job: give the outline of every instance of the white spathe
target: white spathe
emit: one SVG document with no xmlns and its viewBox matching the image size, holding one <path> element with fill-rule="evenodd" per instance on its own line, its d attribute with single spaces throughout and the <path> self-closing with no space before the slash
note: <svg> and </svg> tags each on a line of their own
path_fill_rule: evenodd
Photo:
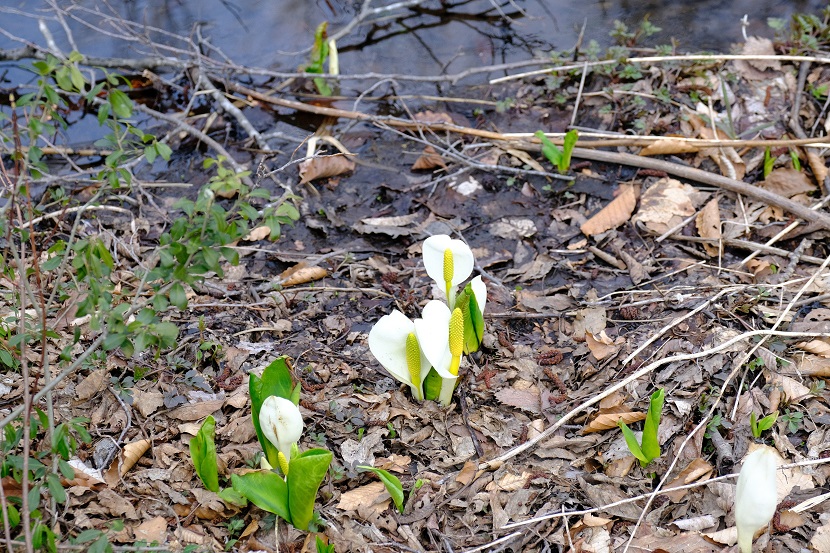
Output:
<svg viewBox="0 0 830 553">
<path fill-rule="evenodd" d="M 304 424 L 298 407 L 290 400 L 276 396 L 268 396 L 260 407 L 259 420 L 261 429 L 265 437 L 290 461 L 291 455 L 291 446 L 300 439 Z"/>
<path fill-rule="evenodd" d="M 428 362 L 443 379 L 456 379 L 458 375 L 453 375 L 450 371 L 452 360 L 449 344 L 449 328 L 451 316 L 451 312 L 445 303 L 439 300 L 432 300 L 427 303 L 422 312 L 422 317 L 414 322 L 416 334 L 422 351 Z"/>
<path fill-rule="evenodd" d="M 738 479 L 735 503 L 735 513 L 738 536 L 738 544 L 742 553 L 751 553 L 753 538 L 757 531 L 767 526 L 775 513 L 777 505 L 776 470 L 778 463 L 778 456 L 775 450 L 769 446 L 761 445 L 745 457 Z"/>
<path fill-rule="evenodd" d="M 451 287 L 455 287 L 466 280 L 472 272 L 475 261 L 471 249 L 462 240 L 452 239 L 447 235 L 434 235 L 425 240 L 422 247 L 424 264 L 427 273 L 438 285 L 439 289 L 447 293 L 444 268 L 445 250 L 451 250 L 453 263 L 452 272 Z M 451 303 L 455 298 L 448 298 Z"/>
<path fill-rule="evenodd" d="M 487 289 L 485 284 L 483 281 L 481 276 L 477 276 L 471 280 L 470 285 L 479 307 L 482 316 L 483 318 L 487 296 Z"/>
<path fill-rule="evenodd" d="M 423 400 L 423 382 L 429 371 L 430 365 L 421 348 L 420 357 L 420 378 L 418 382 L 413 382 L 408 365 L 406 342 L 409 334 L 415 332 L 417 337 L 416 325 L 401 312 L 394 309 L 391 314 L 383 316 L 372 328 L 369 333 L 368 342 L 370 350 L 378 361 L 396 380 L 410 386 L 416 399 Z"/>
</svg>

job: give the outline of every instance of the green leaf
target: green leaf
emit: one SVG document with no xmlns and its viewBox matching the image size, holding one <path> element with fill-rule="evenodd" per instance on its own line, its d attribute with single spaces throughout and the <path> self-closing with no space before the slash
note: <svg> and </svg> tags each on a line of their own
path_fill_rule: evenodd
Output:
<svg viewBox="0 0 830 553">
<path fill-rule="evenodd" d="M 46 478 L 46 481 L 50 494 L 58 504 L 64 504 L 68 498 L 65 490 L 60 481 L 60 478 L 54 473 L 49 473 Z"/>
<path fill-rule="evenodd" d="M 317 535 L 315 540 L 317 553 L 335 553 L 335 545 L 326 543 L 321 539 L 319 535 Z"/>
<path fill-rule="evenodd" d="M 307 530 L 312 519 L 315 500 L 319 488 L 327 472 L 333 456 L 330 451 L 322 449 L 312 449 L 304 452 L 298 456 L 290 459 L 287 478 L 289 511 L 290 511 L 292 524 L 300 530 Z"/>
<path fill-rule="evenodd" d="M 643 433 L 641 449 L 648 462 L 659 457 L 661 453 L 658 437 L 658 430 L 665 398 L 665 390 L 661 387 L 652 394 L 649 407 L 643 429 Z"/>
<path fill-rule="evenodd" d="M 148 163 L 151 164 L 154 162 L 157 156 L 157 152 L 155 146 L 151 144 L 144 147 L 144 155 Z"/>
<path fill-rule="evenodd" d="M 763 171 L 763 176 L 765 180 L 772 171 L 775 163 L 775 159 L 771 155 L 771 151 L 770 147 L 767 147 L 764 152 Z"/>
<path fill-rule="evenodd" d="M 181 310 L 185 310 L 187 306 L 187 297 L 185 291 L 181 283 L 176 282 L 171 286 L 169 294 L 169 298 L 171 303 Z"/>
<path fill-rule="evenodd" d="M 398 478 L 386 470 L 367 466 L 358 466 L 358 468 L 370 471 L 377 475 L 383 483 L 391 497 L 396 507 L 400 513 L 404 513 L 404 493 L 402 484 Z"/>
<path fill-rule="evenodd" d="M 643 467 L 649 463 L 642 451 L 635 435 L 634 434 L 621 418 L 618 420 L 618 425 L 622 431 L 627 445 L 630 451 L 640 462 Z"/>
<path fill-rule="evenodd" d="M 207 490 L 215 492 L 219 492 L 218 475 L 218 467 L 216 457 L 216 451 L 214 439 L 215 433 L 215 420 L 212 416 L 208 416 L 196 435 L 190 442 L 189 447 L 192 460 L 196 471 Z"/>
<path fill-rule="evenodd" d="M 467 355 L 478 350 L 483 339 L 484 329 L 484 320 L 481 311 L 474 293 L 471 284 L 467 284 L 463 291 L 459 295 L 455 305 L 461 309 L 464 317 L 464 351 Z"/>
<path fill-rule="evenodd" d="M 18 510 L 13 504 L 8 504 L 7 511 L 8 515 L 9 523 L 11 527 L 16 527 L 20 522 L 20 515 Z"/>
<path fill-rule="evenodd" d="M 571 156 L 576 143 L 578 139 L 578 133 L 575 129 L 571 129 L 564 135 L 563 150 L 561 158 L 558 164 L 558 169 L 560 173 L 564 173 L 568 171 L 571 161 Z"/>
<path fill-rule="evenodd" d="M 217 495 L 227 503 L 240 507 L 245 507 L 247 504 L 247 499 L 240 493 L 236 490 L 232 488 L 224 488 L 218 491 Z"/>
<path fill-rule="evenodd" d="M 155 147 L 156 151 L 160 157 L 162 157 L 165 161 L 169 161 L 172 154 L 172 149 L 166 143 L 160 142 L 156 142 Z"/>
<path fill-rule="evenodd" d="M 542 130 L 535 132 L 534 136 L 540 140 L 542 145 L 541 151 L 544 156 L 554 165 L 558 167 L 562 156 L 562 151 L 546 137 Z"/>
<path fill-rule="evenodd" d="M 430 370 L 424 381 L 424 399 L 436 401 L 440 395 L 443 380 L 440 375 L 436 372 L 434 368 L 430 368 Z"/>
<path fill-rule="evenodd" d="M 274 514 L 291 523 L 288 498 L 288 487 L 285 481 L 273 471 L 258 470 L 239 475 L 235 474 L 231 476 L 233 489 L 263 510 Z"/>
<path fill-rule="evenodd" d="M 109 93 L 109 99 L 113 112 L 118 117 L 123 118 L 127 118 L 131 117 L 133 109 L 132 102 L 128 96 L 123 92 L 117 89 L 111 89 Z"/>
</svg>

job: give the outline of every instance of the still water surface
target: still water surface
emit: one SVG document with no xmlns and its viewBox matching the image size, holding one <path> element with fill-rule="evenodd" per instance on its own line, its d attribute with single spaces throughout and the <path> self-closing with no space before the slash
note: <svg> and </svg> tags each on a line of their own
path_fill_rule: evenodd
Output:
<svg viewBox="0 0 830 553">
<path fill-rule="evenodd" d="M 748 33 L 772 37 L 767 21 L 769 17 L 787 18 L 794 12 L 818 13 L 828 2 L 815 0 L 703 0 L 695 1 L 663 0 L 426 0 L 413 10 L 401 9 L 371 18 L 372 23 L 359 26 L 339 42 L 342 73 L 380 72 L 431 75 L 454 73 L 473 67 L 524 60 L 546 51 L 572 49 L 585 23 L 585 39 L 595 39 L 605 46 L 612 42 L 608 35 L 616 19 L 634 28 L 645 17 L 664 30 L 646 41 L 645 45 L 663 44 L 676 37 L 680 51 L 709 50 L 727 52 L 731 44 L 742 40 L 741 17 L 748 15 Z M 197 22 L 202 24 L 202 33 L 230 59 L 242 65 L 292 72 L 308 58 L 302 51 L 310 45 L 315 26 L 328 20 L 331 32 L 337 32 L 357 15 L 363 0 L 137 0 L 125 1 L 81 0 L 70 2 L 56 0 L 59 5 L 69 7 L 67 22 L 78 48 L 87 55 L 130 57 L 148 54 L 135 42 L 122 40 L 123 26 L 100 20 L 98 14 L 117 15 L 140 25 L 136 29 L 150 34 L 155 40 L 170 43 L 178 42 L 164 33 L 190 36 Z M 40 13 L 46 3 L 39 0 L 0 0 L 0 28 L 4 35 L 13 35 L 44 44 L 35 19 L 14 12 Z M 59 22 L 47 19 L 47 24 L 61 48 L 71 49 Z M 5 36 L 0 36 L 0 48 L 21 46 Z M 392 0 L 374 0 L 372 8 L 392 4 Z M 88 27 L 70 16 L 92 23 Z"/>
</svg>

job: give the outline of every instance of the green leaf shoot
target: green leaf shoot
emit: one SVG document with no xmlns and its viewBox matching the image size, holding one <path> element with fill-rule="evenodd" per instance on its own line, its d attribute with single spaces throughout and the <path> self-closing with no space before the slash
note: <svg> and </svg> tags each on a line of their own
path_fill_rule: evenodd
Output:
<svg viewBox="0 0 830 553">
<path fill-rule="evenodd" d="M 313 509 L 319 488 L 327 472 L 333 457 L 330 451 L 322 449 L 310 449 L 290 459 L 289 470 L 286 480 L 288 491 L 288 504 L 292 524 L 297 528 L 304 531 L 308 529 L 313 517 Z"/>
<path fill-rule="evenodd" d="M 276 515 L 291 523 L 291 517 L 289 509 L 289 499 L 288 486 L 282 478 L 274 472 L 263 470 L 257 470 L 240 475 L 236 474 L 231 475 L 233 489 L 260 508 Z"/>
<path fill-rule="evenodd" d="M 368 466 L 357 466 L 361 469 L 372 472 L 378 476 L 383 483 L 387 491 L 390 495 L 396 507 L 400 513 L 404 513 L 404 494 L 402 484 L 398 478 L 386 470 Z"/>
<path fill-rule="evenodd" d="M 214 440 L 215 432 L 215 420 L 212 416 L 208 416 L 193 439 L 189 443 L 191 457 L 197 474 L 202 481 L 206 489 L 213 492 L 219 492 L 218 473 L 218 467 L 216 457 L 216 449 Z"/>
</svg>

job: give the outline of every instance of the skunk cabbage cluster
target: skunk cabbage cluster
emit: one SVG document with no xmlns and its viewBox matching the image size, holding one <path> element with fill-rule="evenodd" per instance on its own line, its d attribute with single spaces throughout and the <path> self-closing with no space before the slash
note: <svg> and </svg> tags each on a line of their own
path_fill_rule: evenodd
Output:
<svg viewBox="0 0 830 553">
<path fill-rule="evenodd" d="M 464 242 L 445 235 L 434 235 L 423 242 L 423 260 L 427 274 L 436 282 L 441 299 L 430 300 L 423 309 L 421 318 L 412 321 L 398 310 L 382 317 L 371 329 L 368 341 L 371 352 L 383 367 L 397 380 L 409 386 L 415 400 L 436 399 L 443 405 L 449 405 L 457 380 L 462 356 L 479 350 L 484 331 L 483 317 L 487 293 L 486 287 L 480 276 L 473 278 L 459 293 L 457 289 L 471 275 L 475 262 L 472 251 Z"/>
</svg>

